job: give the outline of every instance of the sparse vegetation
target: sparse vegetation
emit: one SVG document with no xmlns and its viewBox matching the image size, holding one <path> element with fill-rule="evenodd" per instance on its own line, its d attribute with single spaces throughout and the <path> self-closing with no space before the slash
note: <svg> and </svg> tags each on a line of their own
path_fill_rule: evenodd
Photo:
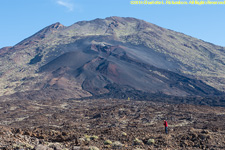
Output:
<svg viewBox="0 0 225 150">
<path fill-rule="evenodd" d="M 138 139 L 139 138 L 135 138 L 134 141 L 134 145 L 139 145 L 143 144 L 143 141 Z"/>
<path fill-rule="evenodd" d="M 84 137 L 85 141 L 89 141 L 88 142 L 92 139 L 89 137 L 92 137 L 88 135 L 84 135 L 85 139 Z"/>
<path fill-rule="evenodd" d="M 126 132 L 122 132 L 122 136 L 127 136 L 127 133 Z"/>
<path fill-rule="evenodd" d="M 90 145 L 89 150 L 98 150 L 100 149 L 95 146 L 91 146 Z"/>
<path fill-rule="evenodd" d="M 0 103 L 0 140 L 1 138 L 0 147 L 11 150 L 17 147 L 17 149 L 34 149 L 35 147 L 41 149 L 49 149 L 47 148 L 57 149 L 89 149 L 91 145 L 101 149 L 127 149 L 131 150 L 135 149 L 165 149 L 169 147 L 172 149 L 225 149 L 224 143 L 225 139 L 224 135 L 225 109 L 221 107 L 213 107 L 178 104 L 174 105 L 168 104 L 143 101 L 129 101 L 110 99 L 112 100 L 92 100 L 83 101 L 77 100 L 64 101 L 66 100 L 32 101 L 28 100 L 16 101 L 6 101 Z M 169 135 L 164 134 L 163 118 L 167 118 L 170 129 Z M 30 116 L 23 120 L 14 119 L 25 115 Z M 125 125 L 119 121 L 125 118 L 129 120 Z M 97 114 L 101 114 L 105 117 L 96 118 L 92 118 Z M 10 109 L 16 105 L 18 109 Z M 128 134 L 123 137 L 123 132 Z M 67 107 L 61 107 L 68 103 Z M 33 109 L 38 106 L 40 109 Z M 42 115 L 44 114 L 52 114 L 50 115 Z"/>
<path fill-rule="evenodd" d="M 90 136 L 90 139 L 93 140 L 97 140 L 98 138 L 98 136 L 94 135 Z"/>
<path fill-rule="evenodd" d="M 85 139 L 84 137 L 85 141 L 96 140 L 98 139 L 98 136 L 94 135 L 90 136 L 88 135 L 84 135 Z"/>
<path fill-rule="evenodd" d="M 116 141 L 112 143 L 112 147 L 114 148 L 118 148 L 123 147 L 123 144 L 121 142 L 117 141 Z"/>
<path fill-rule="evenodd" d="M 112 143 L 112 141 L 108 140 L 104 141 L 104 144 L 107 145 L 111 145 Z"/>
<path fill-rule="evenodd" d="M 153 139 L 149 139 L 147 142 L 148 145 L 151 145 L 155 143 L 155 140 Z"/>
</svg>

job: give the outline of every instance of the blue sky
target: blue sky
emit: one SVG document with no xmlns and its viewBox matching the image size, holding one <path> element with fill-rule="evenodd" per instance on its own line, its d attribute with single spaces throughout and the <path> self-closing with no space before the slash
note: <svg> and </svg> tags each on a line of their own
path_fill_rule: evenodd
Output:
<svg viewBox="0 0 225 150">
<path fill-rule="evenodd" d="M 110 16 L 133 17 L 147 21 L 165 28 L 184 33 L 186 34 L 220 46 L 225 46 L 225 21 L 224 17 L 225 13 L 225 5 L 148 5 L 131 5 L 129 0 L 0 0 L 0 17 L 1 21 L 0 26 L 0 47 L 12 46 L 37 32 L 43 28 L 56 22 L 59 22 L 66 26 L 71 25 L 77 21 L 90 20 L 97 18 L 105 18 Z"/>
</svg>

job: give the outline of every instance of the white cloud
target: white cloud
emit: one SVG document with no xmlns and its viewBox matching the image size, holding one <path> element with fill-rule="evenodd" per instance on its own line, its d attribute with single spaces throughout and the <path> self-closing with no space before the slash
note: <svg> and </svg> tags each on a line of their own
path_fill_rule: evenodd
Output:
<svg viewBox="0 0 225 150">
<path fill-rule="evenodd" d="M 70 11 L 73 11 L 74 9 L 74 5 L 71 1 L 67 0 L 57 0 L 57 4 L 58 4 L 65 7 Z"/>
</svg>

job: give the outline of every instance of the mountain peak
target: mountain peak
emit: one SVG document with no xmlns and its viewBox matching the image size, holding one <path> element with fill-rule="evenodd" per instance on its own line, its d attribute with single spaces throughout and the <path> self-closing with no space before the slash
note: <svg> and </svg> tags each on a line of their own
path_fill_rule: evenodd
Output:
<svg viewBox="0 0 225 150">
<path fill-rule="evenodd" d="M 45 28 L 52 29 L 56 29 L 57 30 L 65 28 L 66 27 L 59 22 L 57 22 Z"/>
<path fill-rule="evenodd" d="M 22 41 L 15 46 L 24 46 L 30 44 L 28 43 L 32 44 L 34 41 L 38 42 L 38 41 L 43 39 L 48 35 L 63 29 L 66 28 L 65 26 L 58 22 L 56 23 L 55 23 L 46 27 L 33 35 Z"/>
<path fill-rule="evenodd" d="M 46 27 L 35 34 L 33 35 L 35 36 L 40 35 L 44 35 L 54 32 L 58 30 L 61 30 L 65 28 L 65 26 L 58 22 L 56 23 L 55 23 Z"/>
</svg>

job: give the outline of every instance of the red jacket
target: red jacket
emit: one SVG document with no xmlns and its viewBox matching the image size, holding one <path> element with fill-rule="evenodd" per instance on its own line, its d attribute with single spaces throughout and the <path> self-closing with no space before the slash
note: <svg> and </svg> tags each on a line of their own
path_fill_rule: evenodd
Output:
<svg viewBox="0 0 225 150">
<path fill-rule="evenodd" d="M 168 125 L 167 121 L 164 121 L 164 126 L 167 127 L 168 127 Z"/>
</svg>

